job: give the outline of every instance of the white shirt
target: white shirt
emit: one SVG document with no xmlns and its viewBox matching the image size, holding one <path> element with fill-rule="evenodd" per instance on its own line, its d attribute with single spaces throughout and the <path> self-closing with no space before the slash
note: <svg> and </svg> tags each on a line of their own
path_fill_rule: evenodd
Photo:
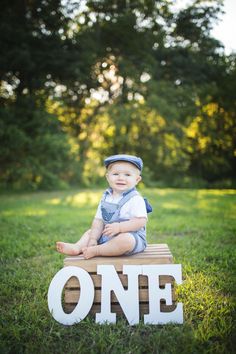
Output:
<svg viewBox="0 0 236 354">
<path fill-rule="evenodd" d="M 120 218 L 123 219 L 130 219 L 139 217 L 143 217 L 147 218 L 146 204 L 142 196 L 138 195 L 135 195 L 130 199 L 121 207 L 120 214 Z M 118 198 L 114 199 L 115 198 L 111 195 L 107 195 L 106 200 L 108 202 L 116 204 L 122 199 L 122 195 Z M 102 219 L 101 206 L 101 201 L 98 206 L 95 218 L 100 219 Z"/>
</svg>

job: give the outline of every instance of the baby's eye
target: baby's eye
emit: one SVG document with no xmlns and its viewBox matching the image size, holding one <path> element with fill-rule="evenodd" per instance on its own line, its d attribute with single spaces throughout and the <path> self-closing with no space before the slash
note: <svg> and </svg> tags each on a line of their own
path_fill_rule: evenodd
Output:
<svg viewBox="0 0 236 354">
<path fill-rule="evenodd" d="M 119 174 L 117 173 L 113 173 L 114 176 L 117 176 Z"/>
<path fill-rule="evenodd" d="M 125 174 L 126 176 L 130 176 L 130 174 Z"/>
</svg>

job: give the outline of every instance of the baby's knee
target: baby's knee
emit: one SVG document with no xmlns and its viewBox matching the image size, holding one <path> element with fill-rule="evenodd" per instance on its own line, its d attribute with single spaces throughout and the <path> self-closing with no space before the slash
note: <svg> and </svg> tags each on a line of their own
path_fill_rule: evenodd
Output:
<svg viewBox="0 0 236 354">
<path fill-rule="evenodd" d="M 128 251 L 132 250 L 134 248 L 135 244 L 135 239 L 131 233 L 121 233 L 123 234 L 119 234 L 120 239 L 122 243 L 126 245 L 128 249 L 126 250 Z"/>
<path fill-rule="evenodd" d="M 91 232 L 91 229 L 88 229 L 85 233 L 84 235 L 90 236 Z"/>
</svg>

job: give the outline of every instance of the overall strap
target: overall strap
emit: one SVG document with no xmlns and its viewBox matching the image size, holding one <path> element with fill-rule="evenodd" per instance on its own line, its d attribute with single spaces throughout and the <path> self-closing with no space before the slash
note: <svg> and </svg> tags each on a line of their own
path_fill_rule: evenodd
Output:
<svg viewBox="0 0 236 354">
<path fill-rule="evenodd" d="M 133 188 L 124 194 L 123 198 L 119 201 L 118 206 L 118 210 L 120 210 L 123 205 L 134 196 L 136 195 L 140 195 L 136 188 Z M 147 213 L 151 213 L 153 210 L 152 206 L 150 204 L 147 199 L 147 198 L 143 197 L 146 207 Z M 101 201 L 103 202 L 110 193 L 109 194 L 110 190 L 111 189 L 107 189 L 103 194 Z"/>
<path fill-rule="evenodd" d="M 128 193 L 124 195 L 122 199 L 119 201 L 118 205 L 118 209 L 120 210 L 124 204 L 128 201 L 133 197 L 137 195 L 139 195 L 139 194 L 136 189 L 132 189 L 132 190 L 128 192 Z"/>
<path fill-rule="evenodd" d="M 103 194 L 101 200 L 101 201 L 105 201 L 106 198 L 109 194 L 109 189 L 106 189 Z"/>
</svg>

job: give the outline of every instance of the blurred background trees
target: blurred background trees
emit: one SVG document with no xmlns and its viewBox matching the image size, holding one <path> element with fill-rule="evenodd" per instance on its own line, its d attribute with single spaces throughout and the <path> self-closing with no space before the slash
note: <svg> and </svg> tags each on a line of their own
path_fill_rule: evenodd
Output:
<svg viewBox="0 0 236 354">
<path fill-rule="evenodd" d="M 0 95 L 0 179 L 2 187 L 19 188 L 60 188 L 69 185 L 99 184 L 104 173 L 102 162 L 105 156 L 118 153 L 138 154 L 145 162 L 144 179 L 147 185 L 192 186 L 234 186 L 236 177 L 236 145 L 235 106 L 236 78 L 235 55 L 226 56 L 221 43 L 211 37 L 210 31 L 222 7 L 222 0 L 194 0 L 186 9 L 178 10 L 173 6 L 174 1 L 160 0 L 101 0 L 97 1 L 49 0 L 13 0 L 9 2 L 3 0 L 1 5 L 0 22 L 0 74 L 1 78 Z"/>
</svg>

